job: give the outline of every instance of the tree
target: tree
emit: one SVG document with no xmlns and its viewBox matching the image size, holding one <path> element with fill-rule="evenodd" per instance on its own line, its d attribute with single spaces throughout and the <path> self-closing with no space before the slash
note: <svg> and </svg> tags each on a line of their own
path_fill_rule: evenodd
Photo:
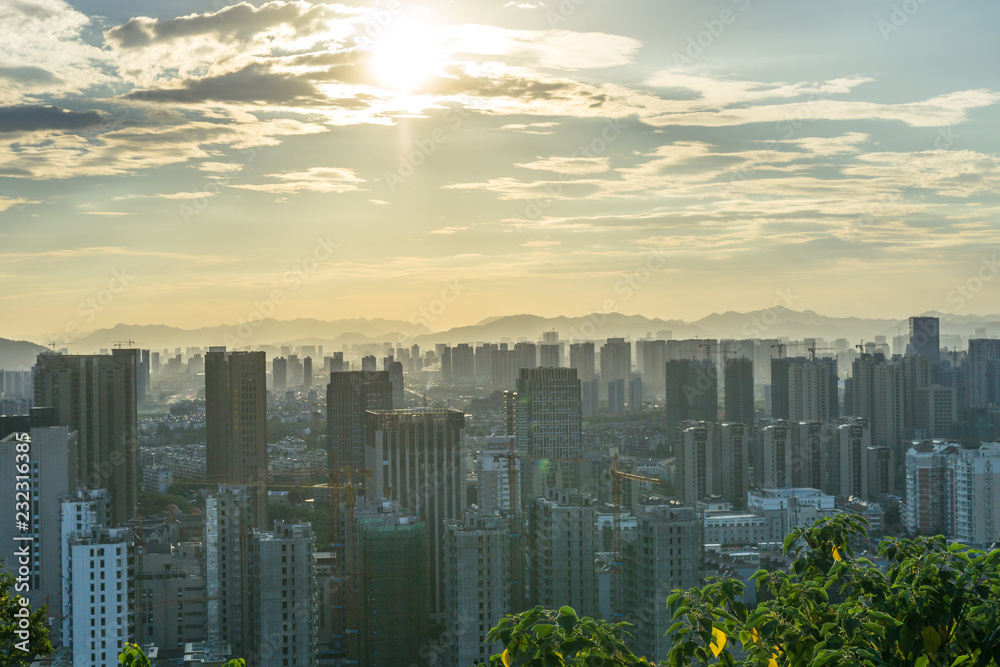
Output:
<svg viewBox="0 0 1000 667">
<path fill-rule="evenodd" d="M 790 572 L 760 570 L 751 577 L 758 588 L 774 597 L 749 610 L 739 599 L 744 584 L 734 580 L 715 579 L 699 589 L 673 593 L 668 599 L 676 621 L 669 631 L 676 634 L 667 663 L 673 667 L 708 664 L 817 667 L 839 665 L 926 667 L 933 665 L 981 667 L 1000 664 L 1000 549 L 987 553 L 958 544 L 949 545 L 943 537 L 883 541 L 878 552 L 887 562 L 884 570 L 865 558 L 855 558 L 851 544 L 865 535 L 866 522 L 858 516 L 842 515 L 820 520 L 809 529 L 797 529 L 785 538 L 783 552 L 795 556 Z"/>
<path fill-rule="evenodd" d="M 501 656 L 491 656 L 490 663 L 494 667 L 542 667 L 593 664 L 634 666 L 648 666 L 653 664 L 645 658 L 634 655 L 627 647 L 624 640 L 631 636 L 626 630 L 628 623 L 613 624 L 587 617 L 579 618 L 573 608 L 564 605 L 559 611 L 547 610 L 539 606 L 521 613 L 506 616 L 486 635 L 489 642 L 501 642 L 505 648 Z"/>
<path fill-rule="evenodd" d="M 119 657 L 119 662 L 126 667 L 152 667 L 148 658 L 137 644 L 126 642 Z M 246 667 L 244 659 L 233 659 L 228 662 L 226 667 Z"/>
<path fill-rule="evenodd" d="M 12 593 L 11 588 L 16 589 L 17 578 L 12 573 L 0 572 L 0 667 L 18 667 L 30 665 L 34 658 L 49 655 L 53 649 L 49 639 L 49 630 L 45 623 L 47 612 L 46 605 L 32 611 L 28 604 L 28 598 Z"/>
</svg>

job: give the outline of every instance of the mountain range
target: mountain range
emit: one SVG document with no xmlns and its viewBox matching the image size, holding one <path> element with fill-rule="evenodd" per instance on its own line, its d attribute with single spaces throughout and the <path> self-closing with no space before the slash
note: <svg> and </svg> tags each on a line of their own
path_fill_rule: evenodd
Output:
<svg viewBox="0 0 1000 667">
<path fill-rule="evenodd" d="M 342 345 L 390 341 L 400 345 L 515 340 L 539 340 L 544 332 L 556 330 L 561 340 L 583 339 L 600 340 L 611 337 L 643 338 L 647 336 L 681 338 L 787 338 L 793 340 L 814 337 L 830 340 L 844 338 L 853 343 L 883 335 L 889 339 L 908 330 L 908 321 L 893 318 L 877 319 L 825 316 L 809 310 L 795 311 L 777 305 L 770 309 L 742 313 L 733 311 L 712 314 L 691 322 L 612 313 L 595 313 L 578 317 L 544 317 L 530 314 L 490 317 L 475 324 L 437 332 L 401 320 L 379 319 L 343 319 L 327 321 L 309 318 L 289 320 L 262 319 L 252 323 L 185 329 L 164 325 L 120 325 L 91 332 L 69 343 L 66 347 L 72 353 L 92 353 L 121 343 L 154 350 L 222 345 L 233 348 L 287 345 L 323 345 L 336 350 Z M 980 316 L 971 315 L 959 316 L 930 312 L 924 314 L 941 317 L 942 345 L 956 346 L 982 328 L 990 336 L 1000 335 L 1000 315 Z M 45 349 L 31 343 L 0 340 L 0 368 L 30 367 L 33 355 Z"/>
</svg>

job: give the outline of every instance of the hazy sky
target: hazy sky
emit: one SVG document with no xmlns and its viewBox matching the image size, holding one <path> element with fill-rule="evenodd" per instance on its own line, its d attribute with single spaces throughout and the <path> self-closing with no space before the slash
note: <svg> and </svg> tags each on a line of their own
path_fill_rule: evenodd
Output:
<svg viewBox="0 0 1000 667">
<path fill-rule="evenodd" d="M 999 6 L 995 1 L 886 0 L 472 0 L 338 4 L 275 1 L 228 5 L 225 0 L 2 0 L 0 15 L 0 337 L 91 329 L 123 322 L 196 326 L 235 322 L 259 313 L 281 319 L 358 317 L 421 318 L 435 330 L 506 314 L 576 315 L 605 310 L 691 320 L 713 312 L 783 305 L 833 315 L 900 316 L 931 310 L 968 314 L 1000 311 L 996 265 L 1000 139 Z"/>
</svg>

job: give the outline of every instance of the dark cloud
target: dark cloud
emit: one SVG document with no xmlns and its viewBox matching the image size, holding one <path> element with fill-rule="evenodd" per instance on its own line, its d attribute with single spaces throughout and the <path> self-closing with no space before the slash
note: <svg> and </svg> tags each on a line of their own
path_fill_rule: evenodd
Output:
<svg viewBox="0 0 1000 667">
<path fill-rule="evenodd" d="M 57 83 L 62 81 L 47 70 L 39 67 L 29 66 L 23 66 L 19 67 L 0 67 L 0 78 L 21 84 L 48 84 Z"/>
<path fill-rule="evenodd" d="M 261 64 L 252 64 L 240 70 L 216 76 L 184 80 L 180 87 L 142 90 L 131 92 L 128 98 L 149 101 L 188 103 L 210 102 L 279 104 L 304 103 L 315 100 L 319 93 L 309 81 L 291 74 L 273 72 Z"/>
<path fill-rule="evenodd" d="M 103 118 L 99 113 L 93 111 L 81 112 L 70 111 L 53 106 L 33 105 L 0 107 L 0 133 L 25 132 L 40 130 L 77 130 L 95 126 L 100 124 Z"/>
<path fill-rule="evenodd" d="M 122 48 L 137 48 L 181 38 L 211 34 L 225 40 L 245 42 L 278 26 L 291 26 L 303 35 L 325 30 L 332 19 L 346 17 L 342 9 L 332 5 L 277 1 L 267 3 L 257 8 L 245 2 L 227 7 L 214 13 L 196 14 L 163 21 L 145 17 L 136 17 L 105 32 L 105 36 L 108 41 Z"/>
<path fill-rule="evenodd" d="M 507 97 L 519 99 L 553 99 L 562 98 L 578 92 L 578 83 L 567 81 L 545 81 L 508 74 L 502 74 L 498 76 L 478 76 L 470 74 L 462 67 L 456 65 L 448 68 L 449 77 L 437 79 L 430 92 L 441 95 L 471 95 L 481 97 Z"/>
</svg>

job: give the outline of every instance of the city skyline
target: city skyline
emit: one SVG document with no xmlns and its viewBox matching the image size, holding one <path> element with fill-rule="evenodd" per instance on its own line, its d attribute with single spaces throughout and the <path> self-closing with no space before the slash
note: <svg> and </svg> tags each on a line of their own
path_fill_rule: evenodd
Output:
<svg viewBox="0 0 1000 667">
<path fill-rule="evenodd" d="M 609 299 L 620 312 L 689 320 L 715 312 L 769 308 L 782 291 L 795 289 L 794 309 L 865 317 L 933 311 L 957 315 L 1000 311 L 992 280 L 999 268 L 988 248 L 995 235 L 1000 139 L 994 122 L 1000 86 L 986 59 L 1000 11 L 985 1 L 952 5 L 849 1 L 832 6 L 721 0 L 690 6 L 642 1 L 629 6 L 593 1 L 348 4 L 149 2 L 141 7 L 101 0 L 27 0 L 0 9 L 4 51 L 0 105 L 0 273 L 8 287 L 3 302 L 19 316 L 6 335 L 58 333 L 71 321 L 86 331 L 123 322 L 187 327 L 237 321 L 274 296 L 274 317 L 384 317 L 406 321 L 444 293 L 453 301 L 429 326 L 436 331 L 510 313 L 600 313 Z M 876 284 L 880 297 L 859 300 Z"/>
</svg>

